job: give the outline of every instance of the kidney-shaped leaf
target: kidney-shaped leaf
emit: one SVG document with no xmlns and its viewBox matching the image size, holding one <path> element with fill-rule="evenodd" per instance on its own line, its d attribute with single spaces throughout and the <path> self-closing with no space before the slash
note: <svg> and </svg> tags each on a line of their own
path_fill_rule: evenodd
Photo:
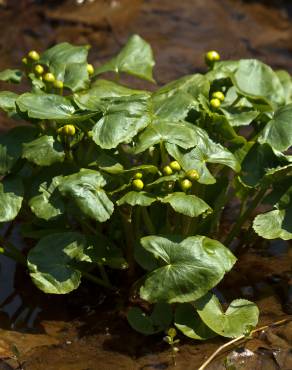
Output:
<svg viewBox="0 0 292 370">
<path fill-rule="evenodd" d="M 7 69 L 5 70 L 0 72 L 0 81 L 10 82 L 14 83 L 18 83 L 21 81 L 22 77 L 22 73 L 20 70 L 12 69 Z"/>
<path fill-rule="evenodd" d="M 62 195 L 71 199 L 83 213 L 85 215 L 99 222 L 103 222 L 110 218 L 114 208 L 113 204 L 102 187 L 107 183 L 100 172 L 87 169 L 81 169 L 80 172 L 64 177 L 58 188 Z"/>
<path fill-rule="evenodd" d="M 133 96 L 125 97 L 113 100 L 109 103 L 103 116 L 95 125 L 92 130 L 92 137 L 96 144 L 105 149 L 111 149 L 117 147 L 118 144 L 123 143 L 128 143 L 136 134 L 147 126 L 151 119 L 148 102 L 144 96 L 140 97 L 135 95 Z"/>
<path fill-rule="evenodd" d="M 153 53 L 150 45 L 138 35 L 133 35 L 128 41 L 118 55 L 111 60 L 95 70 L 95 75 L 97 75 L 105 72 L 112 71 L 119 74 L 124 72 L 129 74 L 149 81 L 154 82 L 152 74 L 152 70 L 155 63 L 153 57 Z"/>
<path fill-rule="evenodd" d="M 238 299 L 231 302 L 225 313 L 223 311 L 220 303 L 217 297 L 211 293 L 209 293 L 194 303 L 200 317 L 209 328 L 218 334 L 225 337 L 232 338 L 238 337 L 242 335 L 247 335 L 256 326 L 258 321 L 259 311 L 257 307 L 254 303 L 244 299 Z"/>
<path fill-rule="evenodd" d="M 84 236 L 76 232 L 68 232 L 64 233 L 57 233 L 46 236 L 39 241 L 36 246 L 29 251 L 27 262 L 31 277 L 36 286 L 44 292 L 54 294 L 65 294 L 70 292 L 79 286 L 81 279 L 81 272 L 74 267 L 72 262 L 75 260 L 82 260 L 83 250 L 86 244 Z"/>
<path fill-rule="evenodd" d="M 0 182 L 0 222 L 5 222 L 13 220 L 19 212 L 21 208 L 23 197 L 24 190 L 22 182 L 20 178 L 16 177 L 7 177 Z"/>
<path fill-rule="evenodd" d="M 201 74 L 192 75 L 183 77 L 164 86 L 152 94 L 153 113 L 162 118 L 173 120 L 180 120 L 185 118 L 190 109 L 196 107 L 197 100 L 200 94 L 208 96 L 210 87 L 209 81 Z"/>
<path fill-rule="evenodd" d="M 128 204 L 132 206 L 137 206 L 135 205 L 144 206 L 149 206 L 154 202 L 156 201 L 156 197 L 153 195 L 144 191 L 142 192 L 131 191 L 127 193 L 116 202 L 119 206 L 124 204 Z"/>
<path fill-rule="evenodd" d="M 135 153 L 140 153 L 153 146 L 161 142 L 175 144 L 182 148 L 187 149 L 195 146 L 198 142 L 198 138 L 195 127 L 194 125 L 194 129 L 185 122 L 172 122 L 165 120 L 158 119 L 153 122 L 141 133 L 139 135 L 137 143 L 135 147 Z"/>
<path fill-rule="evenodd" d="M 48 220 L 55 218 L 60 215 L 64 213 L 65 207 L 64 202 L 57 188 L 62 180 L 62 176 L 57 176 L 52 179 L 51 183 L 45 182 L 41 183 L 39 187 L 39 194 L 33 197 L 29 201 L 29 205 L 33 213 L 38 217 L 43 219 Z"/>
<path fill-rule="evenodd" d="M 238 64 L 238 68 L 233 76 L 233 81 L 239 92 L 240 93 L 249 97 L 257 99 L 264 99 L 274 107 L 281 104 L 285 102 L 284 94 L 284 90 L 280 81 L 276 73 L 272 69 L 272 68 L 261 62 L 257 60 L 253 59 L 247 59 L 245 60 L 240 60 Z"/>
<path fill-rule="evenodd" d="M 53 73 L 58 80 L 63 81 L 64 85 L 65 86 L 75 91 L 86 88 L 89 82 L 89 78 L 87 70 L 87 66 L 88 46 L 75 46 L 65 42 L 56 45 L 51 48 L 47 50 L 43 53 L 39 62 L 46 65 L 49 69 L 51 73 Z"/>
<path fill-rule="evenodd" d="M 164 331 L 168 328 L 171 323 L 172 319 L 172 310 L 170 305 L 166 303 L 160 302 L 154 306 L 153 311 L 149 316 L 144 313 L 140 308 L 136 307 L 131 308 L 128 313 L 127 318 L 130 325 L 133 329 L 145 335 L 151 335 L 159 332 Z"/>
<path fill-rule="evenodd" d="M 65 153 L 63 148 L 61 144 L 55 140 L 53 136 L 44 135 L 30 142 L 23 144 L 23 150 L 22 157 L 27 159 L 27 160 L 36 164 L 40 166 L 49 166 L 57 162 L 62 162 L 65 157 Z"/>
<path fill-rule="evenodd" d="M 20 126 L 10 130 L 10 131 L 0 136 L 0 175 L 4 175 L 10 172 L 12 168 L 21 156 L 22 152 L 22 144 L 35 138 L 37 134 L 37 128 L 30 126 Z"/>
<path fill-rule="evenodd" d="M 218 241 L 202 236 L 189 237 L 179 242 L 169 238 L 157 236 L 148 236 L 141 239 L 142 246 L 158 260 L 161 266 L 148 274 L 140 290 L 140 294 L 142 298 L 151 302 L 164 301 L 171 303 L 176 302 L 188 302 L 199 298 L 216 285 L 223 277 L 225 273 L 231 269 L 236 260 L 232 253 Z"/>
<path fill-rule="evenodd" d="M 76 112 L 75 108 L 72 102 L 67 98 L 59 95 L 42 93 L 41 94 L 33 93 L 25 93 L 20 95 L 16 101 L 16 104 L 20 112 L 28 116 L 29 118 L 43 120 L 45 119 L 52 120 L 59 122 L 64 122 L 68 123 L 81 122 L 93 116 L 95 113 Z"/>
<path fill-rule="evenodd" d="M 212 331 L 201 319 L 192 304 L 184 303 L 185 304 L 180 304 L 176 307 L 175 314 L 175 326 L 186 336 L 193 339 L 200 340 L 204 340 L 208 339 L 217 335 L 217 334 Z"/>
<path fill-rule="evenodd" d="M 16 107 L 15 102 L 18 96 L 16 93 L 9 91 L 1 91 L 0 94 L 0 109 L 1 109 L 7 113 L 10 114 L 15 114 L 16 112 Z"/>
<path fill-rule="evenodd" d="M 212 211 L 209 205 L 200 198 L 194 195 L 188 195 L 183 192 L 174 192 L 160 199 L 161 203 L 169 203 L 173 209 L 177 212 L 185 215 L 191 217 L 196 217 L 202 214 L 207 213 L 211 213 Z"/>
<path fill-rule="evenodd" d="M 253 227 L 256 233 L 262 237 L 268 239 L 275 239 L 279 238 L 285 240 L 292 240 L 292 231 L 290 226 L 290 231 L 286 230 L 285 221 L 287 216 L 287 212 L 284 208 L 280 210 L 275 210 L 261 214 L 256 217 L 253 222 Z M 290 210 L 290 218 L 291 218 L 292 210 Z M 291 219 L 290 220 L 290 224 L 291 226 Z"/>
<path fill-rule="evenodd" d="M 281 108 L 276 111 L 272 120 L 268 122 L 264 129 L 259 137 L 259 143 L 267 143 L 276 150 L 280 151 L 284 151 L 288 149 L 292 144 L 292 124 L 291 126 L 292 118 L 292 103 Z"/>
</svg>

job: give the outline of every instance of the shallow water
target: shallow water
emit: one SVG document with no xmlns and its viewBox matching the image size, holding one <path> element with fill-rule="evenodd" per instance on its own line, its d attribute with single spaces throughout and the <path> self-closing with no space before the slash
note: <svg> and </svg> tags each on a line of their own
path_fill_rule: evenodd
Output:
<svg viewBox="0 0 292 370">
<path fill-rule="evenodd" d="M 159 85 L 186 74 L 205 70 L 202 55 L 208 49 L 218 49 L 224 58 L 256 57 L 270 64 L 275 68 L 285 68 L 292 74 L 292 36 L 291 5 L 290 1 L 268 2 L 225 0 L 184 0 L 179 2 L 168 0 L 144 0 L 105 1 L 100 0 L 80 6 L 75 5 L 75 1 L 43 2 L 41 6 L 26 0 L 19 1 L 7 0 L 8 7 L 0 7 L 0 69 L 19 66 L 22 56 L 30 49 L 42 50 L 56 42 L 67 41 L 80 44 L 87 43 L 92 44 L 91 61 L 96 65 L 109 58 L 116 53 L 131 33 L 138 33 L 153 45 L 157 63 L 155 73 Z M 29 370 L 60 370 L 171 369 L 196 370 L 213 351 L 226 341 L 219 338 L 203 343 L 182 339 L 179 352 L 176 359 L 177 367 L 173 366 L 169 351 L 161 335 L 146 339 L 130 330 L 125 320 L 125 309 L 119 296 L 106 298 L 102 291 L 88 283 L 70 295 L 62 297 L 44 295 L 32 285 L 26 272 L 11 261 L 1 256 L 0 285 L 0 339 L 0 369 L 23 368 Z M 241 296 L 256 300 L 261 310 L 260 326 L 290 317 L 292 310 L 291 246 L 282 242 L 274 242 L 242 254 L 234 269 L 219 287 L 225 301 Z M 291 323 L 264 331 L 254 339 L 215 360 L 207 369 L 232 369 L 233 364 L 238 369 L 292 369 L 291 347 L 292 337 Z M 0 116 L 0 128 L 5 129 L 11 125 L 10 121 Z M 23 249 L 16 229 L 10 237 Z M 19 363 L 15 358 L 14 344 L 19 349 Z M 136 81 L 137 86 L 149 87 Z"/>
</svg>

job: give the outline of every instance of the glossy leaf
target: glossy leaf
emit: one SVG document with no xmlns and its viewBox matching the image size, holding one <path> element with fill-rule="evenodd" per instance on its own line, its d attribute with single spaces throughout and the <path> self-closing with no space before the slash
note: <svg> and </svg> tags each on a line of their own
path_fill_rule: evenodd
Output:
<svg viewBox="0 0 292 370">
<path fill-rule="evenodd" d="M 43 53 L 39 62 L 47 66 L 54 75 L 57 80 L 63 81 L 65 87 L 67 87 L 74 91 L 84 89 L 88 86 L 89 82 L 89 78 L 87 70 L 87 64 L 88 46 L 75 46 L 65 42 L 56 45 L 49 49 Z"/>
<path fill-rule="evenodd" d="M 62 145 L 58 142 L 57 142 L 53 136 L 44 135 L 30 142 L 23 144 L 23 150 L 22 157 L 27 159 L 27 160 L 36 164 L 40 166 L 49 166 L 57 162 L 62 162 L 65 157 L 65 153 Z"/>
<path fill-rule="evenodd" d="M 199 315 L 205 324 L 213 331 L 222 336 L 230 338 L 235 338 L 244 335 L 248 335 L 252 329 L 256 326 L 258 321 L 259 311 L 257 307 L 254 303 L 244 299 L 238 299 L 231 302 L 225 313 L 223 311 L 220 303 L 217 297 L 213 293 L 209 293 L 194 303 Z"/>
<path fill-rule="evenodd" d="M 185 304 L 181 304 L 176 307 L 174 321 L 176 328 L 180 330 L 184 335 L 190 338 L 197 340 L 205 340 L 213 337 L 218 335 L 212 331 L 201 319 L 192 304 L 186 303 Z"/>
<path fill-rule="evenodd" d="M 156 197 L 153 195 L 144 191 L 141 192 L 131 191 L 127 193 L 117 201 L 117 205 L 130 204 L 128 205 L 135 206 L 137 205 L 142 206 L 149 206 L 154 202 L 156 201 Z"/>
<path fill-rule="evenodd" d="M 144 249 L 152 254 L 159 262 L 161 267 L 156 269 L 148 274 L 140 290 L 140 294 L 142 298 L 151 302 L 165 301 L 169 303 L 180 302 L 187 302 L 198 299 L 217 284 L 223 277 L 225 273 L 231 269 L 236 260 L 232 253 L 219 242 L 203 236 L 199 236 L 189 237 L 179 242 L 169 238 L 157 236 L 149 236 L 141 238 L 141 243 Z"/>
<path fill-rule="evenodd" d="M 277 239 L 279 238 L 285 240 L 292 240 L 292 230 L 289 231 L 285 230 L 285 226 L 283 224 L 286 218 L 286 209 L 281 209 L 279 210 L 275 210 L 261 214 L 256 217 L 253 222 L 253 228 L 257 234 L 266 239 Z M 290 212 L 290 218 L 291 216 L 291 210 Z"/>
<path fill-rule="evenodd" d="M 82 259 L 83 255 L 83 250 L 86 244 L 84 236 L 76 232 L 66 232 L 62 233 L 52 234 L 43 238 L 29 251 L 27 262 L 31 277 L 35 285 L 41 290 L 46 293 L 55 294 L 65 294 L 70 292 L 78 287 L 81 281 L 81 272 L 76 269 L 73 265 L 73 261 Z"/>
<path fill-rule="evenodd" d="M 284 95 L 284 91 L 281 83 L 277 75 L 270 67 L 263 63 L 257 60 L 253 59 L 247 59 L 245 60 L 240 60 L 236 71 L 233 76 L 233 81 L 239 92 L 244 95 L 256 99 L 263 99 L 265 100 L 274 107 L 283 104 L 285 100 Z"/>
<path fill-rule="evenodd" d="M 16 177 L 7 177 L 0 181 L 0 222 L 7 222 L 12 220 L 16 217 L 20 210 L 22 205 L 24 191 L 22 182 L 20 178 Z"/>
<path fill-rule="evenodd" d="M 81 122 L 93 116 L 93 113 L 76 112 L 75 108 L 71 101 L 67 98 L 59 95 L 49 94 L 44 93 L 40 94 L 32 93 L 26 93 L 21 95 L 20 95 L 16 101 L 16 104 L 19 110 L 30 118 L 34 119 L 45 120 L 43 119 L 53 120 L 59 122 L 64 122 L 68 123 Z"/>
<path fill-rule="evenodd" d="M 284 151 L 288 149 L 292 144 L 292 128 L 291 124 L 292 120 L 292 103 L 281 108 L 276 111 L 272 120 L 268 122 L 258 139 L 260 143 L 267 143 L 277 151 Z"/>
<path fill-rule="evenodd" d="M 196 74 L 194 75 L 186 76 L 172 82 L 164 86 L 155 92 L 152 96 L 153 113 L 163 119 L 176 120 L 183 120 L 191 109 L 197 107 L 198 103 L 197 100 L 200 94 L 208 96 L 210 87 L 208 80 L 201 74 Z"/>
<path fill-rule="evenodd" d="M 14 69 L 7 69 L 5 70 L 0 72 L 0 81 L 10 82 L 14 83 L 18 83 L 21 81 L 22 77 L 22 73 L 20 70 Z"/>
<path fill-rule="evenodd" d="M 135 135 L 149 124 L 151 120 L 148 103 L 144 98 L 133 96 L 131 96 L 111 101 L 106 110 L 103 116 L 95 125 L 92 130 L 92 137 L 95 143 L 104 149 L 111 149 L 116 147 L 121 143 L 128 143 Z"/>
<path fill-rule="evenodd" d="M 185 149 L 191 148 L 197 144 L 198 140 L 195 130 L 190 127 L 187 123 L 183 122 L 171 122 L 167 120 L 160 120 L 160 119 L 153 122 L 138 136 L 138 140 L 134 150 L 136 154 L 140 153 L 153 146 L 162 142 L 167 143 L 175 144 Z"/>
<path fill-rule="evenodd" d="M 18 95 L 13 92 L 9 91 L 1 91 L 0 94 L 0 109 L 1 109 L 5 112 L 11 114 L 15 114 L 16 112 L 16 107 L 15 102 L 18 96 Z"/>
<path fill-rule="evenodd" d="M 86 169 L 81 169 L 78 173 L 64 177 L 58 188 L 62 195 L 72 200 L 82 212 L 86 216 L 100 222 L 103 222 L 110 218 L 114 208 L 113 204 L 103 189 L 106 182 L 101 173 L 97 171 Z"/>
<path fill-rule="evenodd" d="M 49 220 L 53 219 L 64 213 L 65 209 L 65 205 L 61 196 L 57 188 L 62 180 L 62 176 L 55 176 L 51 182 L 44 182 L 40 184 L 39 189 L 39 194 L 33 197 L 29 201 L 29 205 L 33 213 L 38 217 L 42 219 Z"/>
<path fill-rule="evenodd" d="M 133 35 L 128 41 L 118 55 L 111 60 L 95 70 L 95 75 L 110 71 L 114 72 L 119 74 L 123 72 L 151 82 L 155 82 L 152 75 L 152 70 L 155 63 L 153 57 L 153 53 L 150 45 L 138 35 Z"/>
<path fill-rule="evenodd" d="M 130 325 L 133 329 L 145 335 L 151 335 L 159 332 L 164 331 L 168 328 L 171 323 L 172 319 L 172 312 L 171 307 L 167 303 L 159 302 L 154 306 L 153 311 L 149 316 L 144 313 L 140 308 L 136 307 L 132 307 L 128 312 L 127 318 Z"/>
<path fill-rule="evenodd" d="M 36 137 L 37 133 L 37 128 L 30 126 L 20 126 L 10 130 L 10 131 L 0 136 L 0 175 L 4 175 L 10 173 L 13 167 L 21 156 L 22 152 L 22 144 L 32 140 Z"/>
<path fill-rule="evenodd" d="M 196 217 L 202 214 L 212 213 L 212 211 L 208 204 L 198 197 L 194 195 L 188 195 L 183 192 L 174 192 L 160 199 L 161 203 L 169 203 L 173 209 L 177 212 L 185 215 L 191 217 Z"/>
</svg>

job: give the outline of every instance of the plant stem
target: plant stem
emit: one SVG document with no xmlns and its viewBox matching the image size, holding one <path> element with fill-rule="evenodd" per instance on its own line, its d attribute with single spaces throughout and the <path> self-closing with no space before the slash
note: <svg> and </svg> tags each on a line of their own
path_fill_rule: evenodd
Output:
<svg viewBox="0 0 292 370">
<path fill-rule="evenodd" d="M 0 237 L 0 244 L 2 244 L 3 251 L 2 252 L 5 256 L 9 257 L 19 263 L 24 266 L 26 266 L 26 260 L 23 254 L 11 243 L 1 236 Z"/>
<path fill-rule="evenodd" d="M 165 149 L 164 143 L 161 140 L 160 145 L 161 161 L 161 165 L 163 166 L 167 164 L 168 160 L 168 155 Z"/>
<path fill-rule="evenodd" d="M 124 231 L 126 242 L 126 257 L 128 264 L 129 267 L 128 272 L 128 276 L 131 281 L 134 276 L 135 274 L 135 264 L 136 264 L 134 256 L 134 248 L 135 244 L 134 235 L 134 231 L 131 216 L 131 214 L 125 214 L 121 211 L 120 213 L 122 217 L 122 220 Z"/>
<path fill-rule="evenodd" d="M 263 186 L 255 197 L 251 202 L 249 206 L 245 211 L 238 219 L 236 223 L 234 225 L 230 232 L 227 236 L 224 242 L 225 246 L 229 246 L 234 239 L 238 234 L 240 232 L 241 228 L 257 206 L 264 196 L 266 192 L 267 188 L 266 186 Z"/>
<path fill-rule="evenodd" d="M 148 212 L 146 207 L 142 207 L 142 216 L 145 223 L 146 227 L 147 228 L 150 235 L 155 235 L 156 233 L 155 228 L 151 220 Z"/>
</svg>

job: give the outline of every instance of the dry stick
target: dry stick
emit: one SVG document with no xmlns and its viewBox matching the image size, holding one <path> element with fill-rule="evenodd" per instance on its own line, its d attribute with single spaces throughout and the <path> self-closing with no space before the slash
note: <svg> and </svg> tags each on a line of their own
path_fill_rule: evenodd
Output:
<svg viewBox="0 0 292 370">
<path fill-rule="evenodd" d="M 259 328 L 252 331 L 251 330 L 250 336 L 246 337 L 248 336 L 243 335 L 228 342 L 218 348 L 202 365 L 198 370 L 204 370 L 215 358 L 221 351 L 239 341 L 244 340 L 246 341 L 252 339 L 251 336 L 260 331 L 267 329 L 271 327 L 278 326 L 288 322 L 292 321 L 292 317 L 288 319 L 284 319 L 271 324 Z"/>
</svg>

